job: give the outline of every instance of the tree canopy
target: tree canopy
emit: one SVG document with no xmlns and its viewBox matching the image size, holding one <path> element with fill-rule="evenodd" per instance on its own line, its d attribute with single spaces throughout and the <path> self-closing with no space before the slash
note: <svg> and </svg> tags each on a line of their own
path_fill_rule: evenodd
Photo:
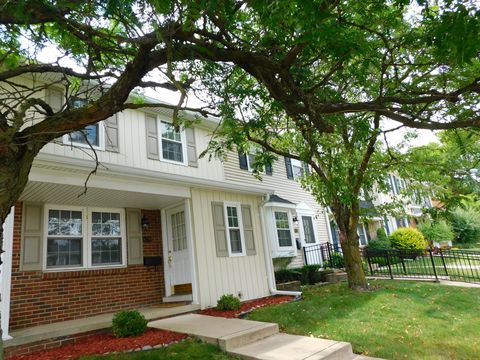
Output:
<svg viewBox="0 0 480 360">
<path fill-rule="evenodd" d="M 422 129 L 480 128 L 479 106 L 480 76 L 479 44 L 480 14 L 476 2 L 456 0 L 435 1 L 377 0 L 302 0 L 252 1 L 118 0 L 81 2 L 28 0 L 14 2 L 0 1 L 0 94 L 0 217 L 2 221 L 23 190 L 34 157 L 45 144 L 59 136 L 107 118 L 118 111 L 147 106 L 174 107 L 174 123 L 181 126 L 180 109 L 186 108 L 184 100 L 193 94 L 204 102 L 198 113 L 218 116 L 222 123 L 212 140 L 209 150 L 218 155 L 235 146 L 247 151 L 252 142 L 263 148 L 263 162 L 271 162 L 276 155 L 283 155 L 305 161 L 314 170 L 305 182 L 320 202 L 331 206 L 339 223 L 351 286 L 366 287 L 358 251 L 358 199 L 361 187 L 369 190 L 378 179 L 393 153 L 377 142 L 385 132 L 384 121 L 393 121 L 400 126 Z M 151 104 L 131 100 L 132 90 L 162 88 L 178 91 L 179 105 Z M 53 83 L 65 86 L 67 100 L 62 108 L 56 110 L 36 94 Z M 38 52 L 54 48 L 59 58 L 50 62 L 38 62 Z M 81 108 L 70 107 L 68 99 L 80 93 L 91 101 Z M 42 80 L 27 88 L 16 82 L 20 75 Z M 33 113 L 41 117 L 41 121 L 31 121 Z"/>
</svg>

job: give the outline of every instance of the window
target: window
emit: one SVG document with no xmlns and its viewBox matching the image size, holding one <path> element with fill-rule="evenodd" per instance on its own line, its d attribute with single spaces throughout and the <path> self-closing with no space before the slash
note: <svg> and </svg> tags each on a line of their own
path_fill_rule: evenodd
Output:
<svg viewBox="0 0 480 360">
<path fill-rule="evenodd" d="M 367 245 L 367 240 L 369 240 L 368 237 L 369 237 L 367 233 L 368 233 L 366 226 L 362 225 L 364 224 L 359 224 L 357 227 L 357 233 L 359 237 L 359 241 L 360 245 Z"/>
<path fill-rule="evenodd" d="M 280 247 L 292 247 L 292 237 L 290 228 L 289 217 L 288 212 L 279 211 L 275 211 L 274 214 L 275 218 L 275 222 L 277 234 L 278 243 Z"/>
<path fill-rule="evenodd" d="M 83 227 L 83 217 L 81 211 L 71 210 L 50 209 L 48 212 L 47 247 L 47 268 L 64 267 L 70 267 L 81 266 L 83 261 L 82 257 Z"/>
<path fill-rule="evenodd" d="M 311 244 L 316 242 L 315 237 L 313 223 L 312 217 L 310 216 L 302 216 L 303 230 L 304 231 L 305 243 Z"/>
<path fill-rule="evenodd" d="M 162 121 L 160 129 L 161 129 L 161 148 L 162 160 L 165 160 L 185 164 L 185 146 L 184 133 L 179 131 L 175 131 L 173 124 L 166 122 Z"/>
<path fill-rule="evenodd" d="M 124 232 L 124 214 L 123 209 L 93 209 L 73 207 L 46 206 L 47 221 L 46 262 L 46 269 L 88 268 L 125 265 L 126 261 L 126 248 Z"/>
<path fill-rule="evenodd" d="M 239 203 L 225 203 L 225 210 L 227 230 L 227 239 L 229 251 L 231 256 L 236 256 L 245 255 L 245 251 L 243 231 L 243 226 L 241 216 L 241 209 Z"/>
<path fill-rule="evenodd" d="M 121 240 L 121 233 L 120 212 L 107 212 L 93 211 L 91 214 L 91 237 L 92 265 L 102 265 L 121 264 Z"/>
<path fill-rule="evenodd" d="M 187 249 L 187 241 L 185 229 L 186 229 L 185 222 L 185 215 L 184 211 L 180 211 L 171 215 L 172 239 L 173 247 L 173 251 L 181 251 Z"/>
<path fill-rule="evenodd" d="M 303 163 L 299 160 L 295 159 L 291 159 L 292 171 L 294 179 L 297 179 L 303 176 L 304 172 L 304 170 Z"/>
</svg>

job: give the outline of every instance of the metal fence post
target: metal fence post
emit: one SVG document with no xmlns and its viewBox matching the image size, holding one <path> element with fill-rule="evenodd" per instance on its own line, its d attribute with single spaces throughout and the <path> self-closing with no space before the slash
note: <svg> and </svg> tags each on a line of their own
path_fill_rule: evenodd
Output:
<svg viewBox="0 0 480 360">
<path fill-rule="evenodd" d="M 333 264 L 332 253 L 331 244 L 329 243 L 327 243 L 327 250 L 329 255 L 330 265 L 332 269 L 334 268 Z"/>
<path fill-rule="evenodd" d="M 366 256 L 370 271 L 370 273 L 373 277 L 373 271 L 370 257 L 368 251 L 368 250 L 364 252 L 365 257 Z"/>
<path fill-rule="evenodd" d="M 445 260 L 444 258 L 442 249 L 440 248 L 439 250 L 441 258 L 445 272 L 446 276 L 449 276 L 448 273 Z"/>
<path fill-rule="evenodd" d="M 386 254 L 387 262 L 388 267 L 391 279 L 393 280 L 394 279 L 391 266 L 389 252 L 390 251 L 386 250 Z"/>
<path fill-rule="evenodd" d="M 428 248 L 428 250 L 430 257 L 433 269 L 434 274 L 436 281 L 436 282 L 440 282 L 439 281 L 437 274 L 434 260 L 433 255 L 431 248 Z"/>
</svg>

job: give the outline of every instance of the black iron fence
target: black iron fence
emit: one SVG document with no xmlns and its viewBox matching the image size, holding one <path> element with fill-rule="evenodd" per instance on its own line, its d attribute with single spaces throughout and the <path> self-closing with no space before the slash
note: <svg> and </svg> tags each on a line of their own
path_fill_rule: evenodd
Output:
<svg viewBox="0 0 480 360">
<path fill-rule="evenodd" d="M 428 248 L 421 250 L 371 250 L 367 249 L 363 251 L 363 260 L 366 273 L 371 276 L 393 278 L 410 278 L 459 281 L 465 282 L 480 283 L 480 251 L 462 250 L 447 250 L 437 249 L 433 250 Z M 307 246 L 303 248 L 305 263 L 309 265 L 316 264 L 331 268 L 344 268 L 344 263 L 341 251 L 336 251 L 331 243 L 323 243 Z"/>
<path fill-rule="evenodd" d="M 307 266 L 308 265 L 318 264 L 324 267 L 334 268 L 338 268 L 343 267 L 343 256 L 341 252 L 341 247 L 336 251 L 333 245 L 329 243 L 322 243 L 320 244 L 311 245 L 303 248 L 305 262 Z"/>
<path fill-rule="evenodd" d="M 447 280 L 480 283 L 480 251 L 458 250 L 438 250 L 427 249 L 423 250 L 366 250 L 363 254 L 368 275 L 379 277 L 400 278 L 412 278 L 442 280 Z"/>
</svg>

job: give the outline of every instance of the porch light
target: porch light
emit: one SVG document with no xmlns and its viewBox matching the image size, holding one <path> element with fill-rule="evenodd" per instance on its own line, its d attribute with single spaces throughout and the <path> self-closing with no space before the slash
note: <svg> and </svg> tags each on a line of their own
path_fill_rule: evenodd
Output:
<svg viewBox="0 0 480 360">
<path fill-rule="evenodd" d="M 141 220 L 142 229 L 146 231 L 147 230 L 148 230 L 150 224 L 149 223 L 148 219 L 144 216 L 143 216 Z"/>
</svg>

